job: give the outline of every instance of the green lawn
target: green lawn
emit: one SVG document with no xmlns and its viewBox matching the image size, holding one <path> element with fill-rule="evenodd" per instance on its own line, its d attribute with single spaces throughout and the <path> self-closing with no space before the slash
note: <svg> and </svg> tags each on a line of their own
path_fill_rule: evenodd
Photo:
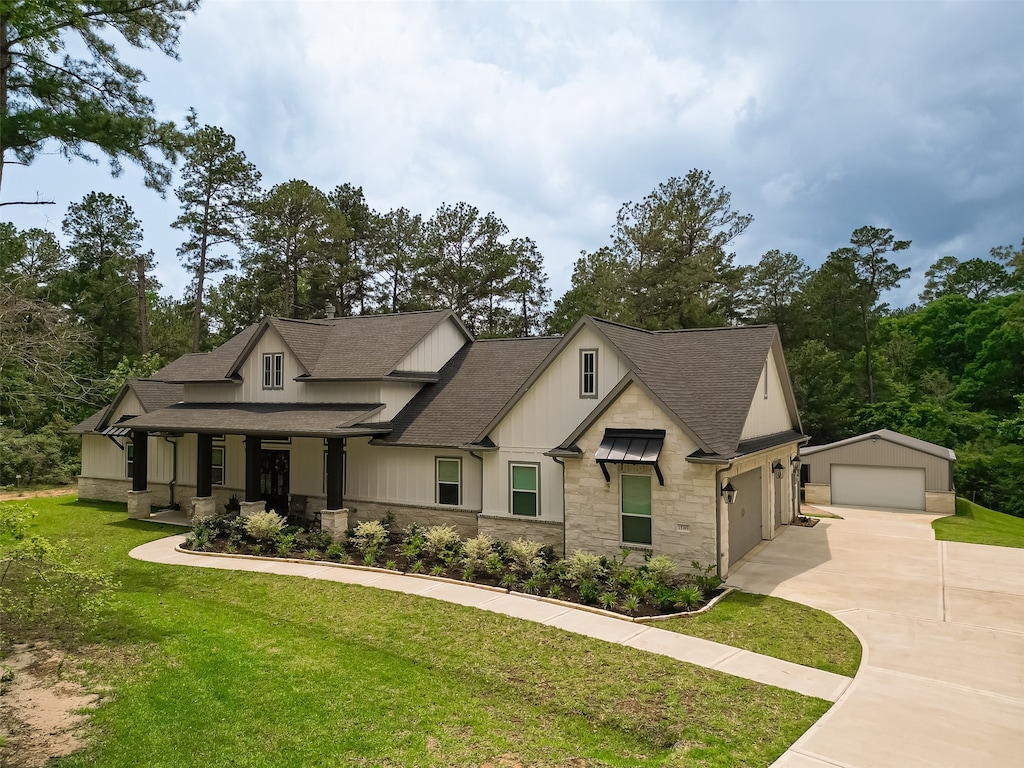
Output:
<svg viewBox="0 0 1024 768">
<path fill-rule="evenodd" d="M 126 557 L 130 548 L 173 531 L 162 526 L 127 519 L 124 505 L 77 503 L 72 496 L 33 500 L 41 533 L 71 540 L 89 563 L 112 572 L 120 583 L 113 610 L 91 641 L 92 674 L 110 691 L 92 718 L 94 740 L 90 749 L 60 761 L 60 768 L 136 766 L 474 766 L 506 759 L 529 765 L 618 766 L 767 766 L 829 707 L 827 702 L 531 623 L 425 598 L 308 579 L 141 563 Z"/>
<path fill-rule="evenodd" d="M 804 605 L 768 596 L 739 592 L 733 592 L 710 611 L 700 614 L 657 622 L 653 626 L 730 645 L 804 665 L 852 677 L 856 674 L 861 658 L 861 644 L 852 631 L 830 614 Z"/>
<path fill-rule="evenodd" d="M 962 498 L 956 498 L 956 514 L 933 521 L 932 525 L 937 539 L 942 540 L 1010 547 L 1024 548 L 1024 519 L 991 510 Z"/>
</svg>

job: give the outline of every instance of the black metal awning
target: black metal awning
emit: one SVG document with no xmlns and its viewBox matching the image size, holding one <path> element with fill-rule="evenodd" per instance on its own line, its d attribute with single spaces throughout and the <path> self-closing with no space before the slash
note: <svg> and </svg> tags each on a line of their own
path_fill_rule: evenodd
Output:
<svg viewBox="0 0 1024 768">
<path fill-rule="evenodd" d="M 595 459 L 601 468 L 606 480 L 610 482 L 610 476 L 605 464 L 643 464 L 653 466 L 661 485 L 664 485 L 664 478 L 658 462 L 666 434 L 665 430 L 642 430 L 606 429 L 603 440 L 596 452 Z"/>
</svg>

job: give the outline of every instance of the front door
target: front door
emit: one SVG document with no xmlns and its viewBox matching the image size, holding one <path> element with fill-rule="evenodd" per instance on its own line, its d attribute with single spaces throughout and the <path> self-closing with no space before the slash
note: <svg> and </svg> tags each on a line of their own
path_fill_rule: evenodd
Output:
<svg viewBox="0 0 1024 768">
<path fill-rule="evenodd" d="M 290 451 L 284 450 L 262 450 L 261 455 L 260 486 L 262 499 L 266 502 L 268 510 L 272 510 L 285 517 L 288 515 L 289 479 Z"/>
</svg>

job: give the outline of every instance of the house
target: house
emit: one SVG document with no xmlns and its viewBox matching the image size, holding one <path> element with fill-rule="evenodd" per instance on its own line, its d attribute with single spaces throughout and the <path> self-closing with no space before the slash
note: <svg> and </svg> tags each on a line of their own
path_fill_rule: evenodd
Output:
<svg viewBox="0 0 1024 768">
<path fill-rule="evenodd" d="M 844 506 L 917 510 L 949 515 L 955 514 L 955 491 L 953 483 L 953 467 L 956 457 L 951 449 L 886 429 L 882 429 L 824 445 L 802 448 L 800 453 L 803 463 L 805 501 L 809 503 Z"/>
<path fill-rule="evenodd" d="M 129 381 L 113 403 L 75 429 L 83 434 L 83 468 L 78 487 L 83 498 L 128 500 L 130 514 L 147 517 L 151 506 L 177 502 L 205 515 L 237 494 L 245 512 L 264 507 L 317 519 L 333 531 L 392 511 L 398 524 L 451 524 L 466 536 L 484 533 L 506 540 L 522 537 L 548 543 L 561 553 L 580 549 L 614 555 L 623 548 L 665 554 L 683 562 L 717 563 L 721 572 L 793 518 L 798 500 L 797 448 L 804 441 L 777 330 L 771 326 L 650 332 L 585 316 L 565 337 L 476 340 L 450 310 L 320 320 L 264 319 L 209 353 L 185 355 L 147 380 Z"/>
</svg>

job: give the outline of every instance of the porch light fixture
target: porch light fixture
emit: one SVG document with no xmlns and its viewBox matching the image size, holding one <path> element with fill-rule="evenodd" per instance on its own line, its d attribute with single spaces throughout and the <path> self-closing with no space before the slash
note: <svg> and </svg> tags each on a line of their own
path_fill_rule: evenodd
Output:
<svg viewBox="0 0 1024 768">
<path fill-rule="evenodd" d="M 801 464 L 801 460 L 800 456 L 797 454 L 791 458 L 790 462 L 794 467 L 799 465 Z"/>
<path fill-rule="evenodd" d="M 726 484 L 721 489 L 721 494 L 726 504 L 733 504 L 737 498 L 738 492 L 731 482 L 731 480 L 727 480 Z"/>
<path fill-rule="evenodd" d="M 781 461 L 775 460 L 772 465 L 772 469 L 776 478 L 781 479 L 783 475 L 783 471 L 784 467 Z"/>
</svg>

